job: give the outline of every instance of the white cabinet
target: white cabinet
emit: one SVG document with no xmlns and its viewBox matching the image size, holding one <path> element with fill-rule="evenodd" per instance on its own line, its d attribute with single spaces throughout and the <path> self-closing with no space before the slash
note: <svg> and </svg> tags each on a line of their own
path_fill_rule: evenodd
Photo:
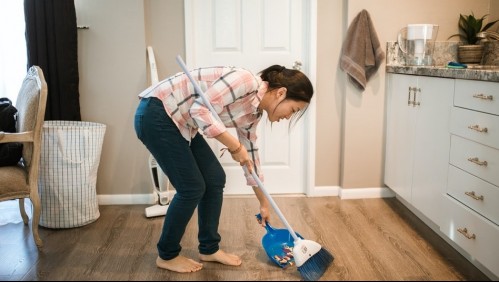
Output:
<svg viewBox="0 0 499 282">
<path fill-rule="evenodd" d="M 449 164 L 448 184 L 443 204 L 444 208 L 443 219 L 440 230 L 468 254 L 483 265 L 495 275 L 499 277 L 499 100 L 499 83 L 483 81 L 459 80 L 455 81 L 454 107 L 451 112 L 451 144 Z"/>
<path fill-rule="evenodd" d="M 499 278 L 499 83 L 495 82 L 387 73 L 387 111 L 386 134 L 385 184 L 393 190 L 414 208 L 436 224 L 440 230 L 440 236 L 449 238 L 458 250 L 467 256 L 471 262 L 483 267 L 493 275 Z"/>
<path fill-rule="evenodd" d="M 450 142 L 449 130 L 450 114 L 454 90 L 454 79 L 388 73 L 387 77 L 388 81 L 385 166 L 385 184 L 406 201 L 421 212 L 436 224 L 440 226 L 441 218 L 442 199 L 446 189 Z"/>
<path fill-rule="evenodd" d="M 387 106 L 386 138 L 385 161 L 385 184 L 400 196 L 409 201 L 411 197 L 413 152 L 415 131 L 415 110 L 411 104 L 411 100 L 412 87 L 417 85 L 417 77 L 409 75 L 387 74 L 388 79 Z"/>
</svg>

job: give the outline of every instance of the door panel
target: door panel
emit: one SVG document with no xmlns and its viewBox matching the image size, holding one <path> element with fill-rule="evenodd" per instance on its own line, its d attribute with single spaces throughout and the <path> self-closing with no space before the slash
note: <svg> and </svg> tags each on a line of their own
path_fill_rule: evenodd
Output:
<svg viewBox="0 0 499 282">
<path fill-rule="evenodd" d="M 270 65 L 277 64 L 291 68 L 298 60 L 305 67 L 301 70 L 307 73 L 307 63 L 303 58 L 308 58 L 305 37 L 308 25 L 303 11 L 307 11 L 308 0 L 274 0 L 270 1 L 258 0 L 191 0 L 185 2 L 186 22 L 186 61 L 189 68 L 217 65 L 232 65 L 245 68 L 256 74 Z M 271 193 L 280 194 L 305 193 L 307 176 L 306 157 L 308 153 L 305 146 L 306 142 L 305 116 L 290 130 L 288 121 L 271 124 L 265 114 L 258 126 L 258 144 L 265 181 L 265 188 Z M 234 162 L 229 154 L 225 154 L 220 160 L 227 174 L 226 194 L 253 194 L 251 187 L 247 186 L 242 169 L 238 163 Z M 223 146 L 215 140 L 207 140 L 218 155 Z M 230 134 L 235 135 L 235 129 L 229 129 Z"/>
</svg>

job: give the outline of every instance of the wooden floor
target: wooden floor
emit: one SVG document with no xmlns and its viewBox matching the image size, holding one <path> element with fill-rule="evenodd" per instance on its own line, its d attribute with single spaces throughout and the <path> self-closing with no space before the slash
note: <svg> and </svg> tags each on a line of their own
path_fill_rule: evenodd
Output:
<svg viewBox="0 0 499 282">
<path fill-rule="evenodd" d="M 221 248 L 241 256 L 244 262 L 240 267 L 233 267 L 205 262 L 202 271 L 189 274 L 174 273 L 157 268 L 154 263 L 157 256 L 156 244 L 159 237 L 164 217 L 146 218 L 144 214 L 144 206 L 100 206 L 100 219 L 83 227 L 57 230 L 41 228 L 40 233 L 45 245 L 42 251 L 38 252 L 31 235 L 29 227 L 24 226 L 20 219 L 15 201 L 0 202 L 0 280 L 61 280 L 65 281 L 86 280 L 199 280 L 210 281 L 303 280 L 300 274 L 294 266 L 283 270 L 268 259 L 260 242 L 266 230 L 256 223 L 255 215 L 258 211 L 258 203 L 255 197 L 242 198 L 225 198 L 220 230 L 222 238 Z M 276 201 L 293 228 L 306 239 L 317 242 L 334 255 L 334 261 L 320 280 L 410 280 L 419 281 L 442 280 L 490 280 L 417 218 L 394 198 L 382 199 L 343 200 L 336 197 L 307 198 L 303 197 L 275 197 Z M 195 215 L 189 224 L 182 243 L 183 247 L 182 254 L 197 259 L 197 228 Z M 284 227 L 275 214 L 271 223 L 278 228 Z"/>
</svg>

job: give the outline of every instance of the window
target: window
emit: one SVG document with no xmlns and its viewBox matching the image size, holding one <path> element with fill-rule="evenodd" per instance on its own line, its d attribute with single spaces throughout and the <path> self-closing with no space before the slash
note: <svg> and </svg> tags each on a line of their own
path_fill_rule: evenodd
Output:
<svg viewBox="0 0 499 282">
<path fill-rule="evenodd" d="M 0 0 L 0 97 L 7 97 L 15 103 L 17 95 L 27 71 L 27 57 L 25 35 L 24 4 L 24 0 Z"/>
</svg>

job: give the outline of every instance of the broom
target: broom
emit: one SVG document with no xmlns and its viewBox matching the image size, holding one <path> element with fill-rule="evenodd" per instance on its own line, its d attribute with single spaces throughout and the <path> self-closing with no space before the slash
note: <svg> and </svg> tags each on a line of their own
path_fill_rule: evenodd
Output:
<svg viewBox="0 0 499 282">
<path fill-rule="evenodd" d="M 253 170 L 251 174 L 258 186 L 262 191 L 271 204 L 277 214 L 292 236 L 294 241 L 293 256 L 298 270 L 304 279 L 308 281 L 313 281 L 317 280 L 322 276 L 334 259 L 330 252 L 323 248 L 316 242 L 299 238 L 298 236 L 288 222 L 271 196 L 265 188 L 259 178 Z M 247 167 L 243 165 L 243 170 L 248 173 Z"/>
<path fill-rule="evenodd" d="M 294 240 L 293 256 L 298 270 L 304 279 L 308 281 L 314 281 L 319 279 L 325 272 L 334 259 L 330 252 L 328 251 L 319 244 L 313 241 L 299 238 L 284 216 L 271 196 L 267 191 L 257 175 L 253 170 L 251 174 L 257 184 L 271 204 L 275 211 L 290 233 Z M 218 115 L 205 95 L 191 75 L 184 62 L 178 54 L 176 60 L 193 85 L 194 89 L 201 97 L 204 103 L 218 120 L 220 120 Z M 243 170 L 247 175 L 249 173 L 246 166 L 243 166 Z"/>
</svg>

